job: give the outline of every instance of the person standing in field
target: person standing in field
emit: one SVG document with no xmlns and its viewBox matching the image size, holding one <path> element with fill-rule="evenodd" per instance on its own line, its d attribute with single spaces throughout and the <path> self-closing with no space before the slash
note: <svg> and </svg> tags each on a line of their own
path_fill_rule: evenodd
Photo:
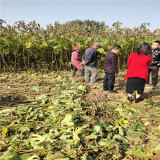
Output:
<svg viewBox="0 0 160 160">
<path fill-rule="evenodd" d="M 149 68 L 149 74 L 146 85 L 144 86 L 146 87 L 150 87 L 149 82 L 150 73 L 152 73 L 152 86 L 153 86 L 152 90 L 155 90 L 157 85 L 158 79 L 158 75 L 160 64 L 160 41 L 154 41 L 152 44 L 152 64 Z"/>
<path fill-rule="evenodd" d="M 128 94 L 128 99 L 131 103 L 132 101 L 132 95 L 134 91 L 135 89 L 136 91 L 136 96 L 135 103 L 137 103 L 142 100 L 141 99 L 140 97 L 142 93 L 143 95 L 144 89 L 144 87 L 148 77 L 148 69 L 149 67 L 152 63 L 152 57 L 150 49 L 150 45 L 147 43 L 143 43 L 137 48 L 137 52 L 133 53 L 131 53 L 128 59 L 127 63 L 129 67 L 125 76 L 124 80 L 127 79 L 126 91 Z"/>
<path fill-rule="evenodd" d="M 71 63 L 73 71 L 73 75 L 72 76 L 74 77 L 78 69 L 79 71 L 80 69 L 80 76 L 83 77 L 84 77 L 84 68 L 81 62 L 81 58 L 79 54 L 80 47 L 78 46 L 74 46 L 74 51 L 72 53 L 71 59 Z"/>
<path fill-rule="evenodd" d="M 101 45 L 97 42 L 95 42 L 93 46 L 85 50 L 85 53 L 83 55 L 84 64 L 85 72 L 85 81 L 89 83 L 95 83 L 97 78 L 98 71 L 97 70 L 97 50 L 100 46 Z M 91 78 L 89 77 L 90 73 L 91 71 Z"/>
<path fill-rule="evenodd" d="M 114 45 L 116 46 L 112 47 L 112 50 L 105 55 L 105 75 L 103 83 L 103 90 L 106 90 L 104 91 L 108 90 L 109 93 L 119 93 L 115 91 L 114 91 L 115 77 L 116 77 L 118 73 L 117 62 L 117 55 L 120 51 L 121 47 L 118 45 Z"/>
</svg>

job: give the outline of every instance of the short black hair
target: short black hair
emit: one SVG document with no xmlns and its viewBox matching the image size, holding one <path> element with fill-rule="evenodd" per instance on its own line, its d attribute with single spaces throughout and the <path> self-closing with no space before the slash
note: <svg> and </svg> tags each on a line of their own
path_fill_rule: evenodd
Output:
<svg viewBox="0 0 160 160">
<path fill-rule="evenodd" d="M 119 45 L 115 45 L 111 48 L 114 49 L 121 49 L 121 46 Z"/>
<path fill-rule="evenodd" d="M 145 55 L 147 55 L 151 54 L 151 49 L 149 44 L 147 43 L 143 43 L 137 48 L 137 52 L 139 56 L 142 51 Z"/>
<path fill-rule="evenodd" d="M 158 43 L 160 46 L 160 41 L 156 40 L 158 41 L 154 41 L 153 43 Z"/>
</svg>

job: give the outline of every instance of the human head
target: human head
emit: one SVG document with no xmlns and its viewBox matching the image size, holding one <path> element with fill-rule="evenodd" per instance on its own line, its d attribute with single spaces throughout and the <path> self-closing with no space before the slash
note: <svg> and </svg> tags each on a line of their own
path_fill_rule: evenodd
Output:
<svg viewBox="0 0 160 160">
<path fill-rule="evenodd" d="M 80 49 L 80 47 L 78 46 L 74 46 L 74 50 L 77 51 L 81 50 Z"/>
<path fill-rule="evenodd" d="M 121 47 L 118 45 L 114 45 L 116 46 L 113 46 L 111 51 L 115 53 L 116 54 L 118 54 L 120 51 Z"/>
<path fill-rule="evenodd" d="M 160 41 L 154 41 L 152 44 L 152 49 L 154 50 L 160 47 Z"/>
<path fill-rule="evenodd" d="M 147 43 L 143 43 L 137 48 L 137 52 L 139 56 L 142 51 L 145 55 L 149 55 L 151 53 L 150 49 L 150 45 Z"/>
<path fill-rule="evenodd" d="M 98 49 L 100 46 L 101 45 L 97 42 L 95 42 L 93 46 L 96 48 L 94 49 Z"/>
</svg>

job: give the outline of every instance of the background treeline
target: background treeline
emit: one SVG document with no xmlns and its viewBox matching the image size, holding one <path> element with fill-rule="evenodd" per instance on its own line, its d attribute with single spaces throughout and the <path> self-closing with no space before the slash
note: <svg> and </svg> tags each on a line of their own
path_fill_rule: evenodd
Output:
<svg viewBox="0 0 160 160">
<path fill-rule="evenodd" d="M 96 41 L 100 43 L 101 47 L 98 54 L 98 68 L 104 68 L 104 61 L 105 53 L 109 51 L 113 45 L 118 44 L 122 47 L 121 53 L 118 56 L 118 66 L 122 69 L 126 68 L 126 62 L 128 57 L 130 53 L 135 51 L 139 44 L 145 42 L 151 43 L 156 40 L 160 37 L 160 29 L 155 30 L 151 32 L 147 27 L 150 23 L 144 23 L 140 26 L 132 29 L 130 28 L 121 28 L 122 22 L 115 22 L 112 27 L 108 27 L 104 22 L 99 22 L 87 20 L 86 21 L 76 20 L 74 21 L 70 21 L 62 25 L 57 22 L 56 21 L 54 25 L 48 24 L 45 30 L 37 23 L 34 21 L 27 24 L 23 21 L 15 22 L 13 26 L 8 25 L 4 27 L 0 24 L 0 68 L 1 72 L 10 71 L 26 70 L 33 69 L 37 71 L 48 70 L 55 70 L 57 71 L 66 69 L 69 70 L 70 68 L 70 60 L 71 54 L 73 50 L 73 46 L 77 45 L 81 47 L 80 54 L 83 54 L 84 50 L 92 45 Z"/>
</svg>

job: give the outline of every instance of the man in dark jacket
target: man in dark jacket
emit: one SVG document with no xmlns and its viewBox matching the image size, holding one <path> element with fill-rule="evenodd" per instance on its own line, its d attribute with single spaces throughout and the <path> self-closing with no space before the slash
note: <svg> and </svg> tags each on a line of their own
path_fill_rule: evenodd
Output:
<svg viewBox="0 0 160 160">
<path fill-rule="evenodd" d="M 85 52 L 83 56 L 84 65 L 85 71 L 85 81 L 87 82 L 94 83 L 96 82 L 97 74 L 98 74 L 97 67 L 97 50 L 100 46 L 101 45 L 97 42 L 95 42 L 93 46 L 85 50 Z M 89 80 L 89 75 L 91 71 L 91 77 Z"/>
<path fill-rule="evenodd" d="M 108 90 L 110 94 L 111 93 L 119 93 L 113 90 L 114 89 L 115 77 L 116 77 L 118 73 L 117 62 L 117 56 L 116 56 L 119 52 L 121 48 L 119 45 L 115 45 L 110 52 L 108 52 L 105 56 L 105 75 L 103 83 L 103 88 L 105 91 Z"/>
<path fill-rule="evenodd" d="M 152 64 L 149 68 L 149 74 L 147 82 L 146 87 L 149 87 L 149 81 L 150 73 L 152 73 L 152 86 L 153 86 L 152 90 L 155 90 L 156 88 L 156 87 L 158 80 L 158 73 L 160 65 L 160 41 L 154 41 L 152 45 Z"/>
</svg>

